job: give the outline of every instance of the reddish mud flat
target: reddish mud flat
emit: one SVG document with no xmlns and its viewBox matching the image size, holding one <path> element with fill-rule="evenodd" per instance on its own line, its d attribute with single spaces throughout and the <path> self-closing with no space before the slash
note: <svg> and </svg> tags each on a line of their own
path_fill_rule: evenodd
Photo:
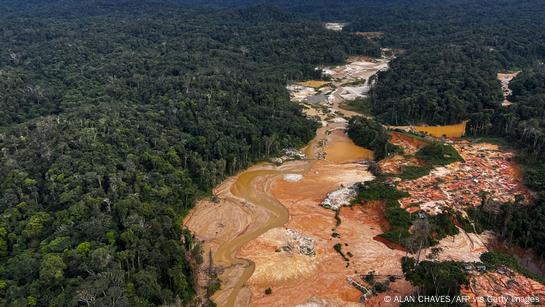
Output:
<svg viewBox="0 0 545 307">
<path fill-rule="evenodd" d="M 362 293 L 347 282 L 347 276 L 361 281 L 359 276 L 374 270 L 376 274 L 401 276 L 400 259 L 406 252 L 393 250 L 373 238 L 383 233 L 386 222 L 380 205 L 370 203 L 362 206 L 342 207 L 339 215 L 341 222 L 336 228 L 335 215 L 334 211 L 318 206 L 328 192 L 362 178 L 357 172 L 358 164 L 348 163 L 335 165 L 327 161 L 313 161 L 314 165 L 305 172 L 301 181 L 294 183 L 279 180 L 274 183 L 271 192 L 289 211 L 290 220 L 283 228 L 271 230 L 243 248 L 240 255 L 253 261 L 257 268 L 249 281 L 252 294 L 252 306 L 292 306 L 300 304 L 316 303 L 320 305 L 341 306 L 358 305 Z M 302 255 L 296 251 L 284 250 L 286 243 L 279 234 L 288 230 L 293 230 L 313 240 L 315 256 Z M 398 293 L 409 294 L 412 290 L 410 284 L 401 279 L 391 284 L 390 294 Z M 343 253 L 349 256 L 347 261 L 332 247 L 336 244 L 341 244 Z M 272 295 L 264 294 L 267 287 L 272 289 Z M 367 175 L 367 180 L 373 178 Z M 378 299 L 372 296 L 371 300 Z"/>
<path fill-rule="evenodd" d="M 373 238 L 384 232 L 385 223 L 382 210 L 375 204 L 341 208 L 339 212 L 340 224 L 336 225 L 335 211 L 319 206 L 327 194 L 340 188 L 375 178 L 367 171 L 367 165 L 361 161 L 372 156 L 372 152 L 354 145 L 344 132 L 345 122 L 331 122 L 318 130 L 316 137 L 305 150 L 311 159 L 287 162 L 278 167 L 268 164 L 256 165 L 238 175 L 228 179 L 215 190 L 220 202 L 200 201 L 184 223 L 202 242 L 205 255 L 212 251 L 213 266 L 220 267 L 221 290 L 212 297 L 219 306 L 291 306 L 299 304 L 312 303 L 335 305 L 358 305 L 363 294 L 346 280 L 350 277 L 361 281 L 360 275 L 374 270 L 376 274 L 402 276 L 400 261 L 405 252 L 391 249 Z M 409 294 L 413 289 L 403 278 L 392 283 L 388 294 Z M 341 245 L 345 260 L 333 247 L 337 244 Z M 272 294 L 264 294 L 267 288 L 272 288 Z M 371 302 L 379 297 L 370 297 Z"/>
</svg>

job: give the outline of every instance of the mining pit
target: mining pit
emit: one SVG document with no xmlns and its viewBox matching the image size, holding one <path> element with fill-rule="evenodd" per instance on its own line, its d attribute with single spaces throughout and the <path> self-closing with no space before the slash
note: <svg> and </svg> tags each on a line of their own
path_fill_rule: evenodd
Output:
<svg viewBox="0 0 545 307">
<path fill-rule="evenodd" d="M 512 102 L 508 100 L 508 97 L 512 94 L 512 90 L 509 88 L 509 84 L 511 81 L 513 79 L 521 72 L 519 71 L 515 72 L 508 72 L 498 73 L 497 76 L 498 80 L 501 82 L 504 99 L 501 106 L 508 107 L 513 104 L 512 103 Z"/>
<path fill-rule="evenodd" d="M 353 184 L 374 180 L 374 176 L 368 171 L 368 161 L 373 159 L 373 152 L 355 145 L 346 134 L 347 118 L 360 114 L 341 109 L 341 104 L 349 99 L 365 97 L 378 71 L 387 69 L 390 57 L 372 59 L 359 57 L 350 59 L 346 65 L 322 69 L 332 81 L 309 81 L 288 86 L 292 101 L 303 104 L 305 113 L 322 124 L 313 140 L 302 150 L 287 149 L 270 163 L 260 163 L 226 180 L 214 190 L 215 201 L 205 199 L 199 202 L 183 222 L 202 243 L 205 261 L 198 276 L 200 294 L 206 291 L 210 271 L 217 272 L 222 288 L 211 297 L 220 306 L 358 306 L 364 303 L 368 306 L 384 306 L 384 295 L 409 296 L 415 288 L 403 278 L 400 260 L 409 253 L 401 247 L 378 236 L 390 228 L 384 216 L 385 203 L 378 201 L 352 205 Z M 399 202 L 409 213 L 422 210 L 433 216 L 449 208 L 460 212 L 481 203 L 483 193 L 497 202 L 529 202 L 532 194 L 524 187 L 518 168 L 513 161 L 514 154 L 495 145 L 458 139 L 465 131 L 465 123 L 449 127 L 406 127 L 409 133 L 391 131 L 391 142 L 403 148 L 403 152 L 385 159 L 378 164 L 383 172 L 390 173 L 398 188 L 410 194 Z M 472 234 L 459 229 L 460 234 L 442 239 L 436 247 L 440 253 L 433 253 L 430 247 L 421 253 L 428 259 L 476 262 L 494 240 L 494 233 Z M 510 281 L 500 272 L 469 272 L 472 284 L 462 292 L 470 296 L 493 295 L 503 293 L 525 294 L 529 291 L 542 294 L 544 286 L 519 274 L 509 274 Z M 432 169 L 430 174 L 414 180 L 403 180 L 396 177 L 408 166 L 418 166 L 424 163 L 413 155 L 435 137 L 441 141 L 448 140 L 466 161 Z M 388 280 L 388 289 L 383 293 L 371 294 L 363 276 L 372 272 L 380 279 Z M 427 132 L 427 137 L 413 137 L 410 132 Z M 512 287 L 513 282 L 523 286 Z"/>
</svg>

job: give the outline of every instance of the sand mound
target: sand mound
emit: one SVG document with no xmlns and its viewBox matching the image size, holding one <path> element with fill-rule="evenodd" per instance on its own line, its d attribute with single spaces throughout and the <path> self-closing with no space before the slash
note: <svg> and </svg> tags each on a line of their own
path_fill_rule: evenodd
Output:
<svg viewBox="0 0 545 307">
<path fill-rule="evenodd" d="M 357 189 L 356 184 L 345 187 L 339 189 L 329 193 L 328 194 L 321 204 L 322 207 L 336 211 L 341 207 L 350 205 L 357 195 Z"/>
<path fill-rule="evenodd" d="M 297 174 L 287 174 L 283 176 L 283 180 L 284 180 L 288 182 L 297 182 L 303 179 L 303 175 Z"/>
<path fill-rule="evenodd" d="M 249 281 L 250 283 L 267 287 L 305 276 L 309 276 L 316 268 L 320 263 L 319 259 L 314 256 L 314 239 L 308 237 L 298 232 L 291 229 L 279 228 L 273 228 L 252 242 L 251 246 L 246 246 L 241 252 L 243 253 L 252 251 L 252 261 L 258 263 L 252 276 Z M 259 254 L 254 252 L 259 250 Z"/>
</svg>

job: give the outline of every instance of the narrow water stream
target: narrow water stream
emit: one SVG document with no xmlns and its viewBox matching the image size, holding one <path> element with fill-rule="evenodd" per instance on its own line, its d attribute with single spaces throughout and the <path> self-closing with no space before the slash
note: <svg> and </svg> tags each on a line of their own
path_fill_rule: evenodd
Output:
<svg viewBox="0 0 545 307">
<path fill-rule="evenodd" d="M 235 196 L 244 200 L 252 204 L 266 209 L 270 213 L 269 218 L 266 223 L 262 224 L 257 230 L 243 234 L 231 241 L 221 245 L 214 255 L 214 261 L 217 263 L 224 263 L 230 265 L 240 265 L 245 268 L 242 274 L 231 291 L 225 306 L 235 306 L 237 296 L 240 291 L 246 282 L 251 276 L 255 269 L 255 265 L 252 261 L 235 257 L 237 252 L 244 244 L 249 242 L 271 229 L 282 225 L 288 222 L 288 210 L 276 200 L 263 191 L 263 187 L 259 187 L 258 181 L 263 181 L 264 177 L 273 177 L 281 173 L 281 171 L 275 170 L 258 170 L 256 171 L 248 171 L 240 175 L 231 188 L 231 193 Z"/>
</svg>

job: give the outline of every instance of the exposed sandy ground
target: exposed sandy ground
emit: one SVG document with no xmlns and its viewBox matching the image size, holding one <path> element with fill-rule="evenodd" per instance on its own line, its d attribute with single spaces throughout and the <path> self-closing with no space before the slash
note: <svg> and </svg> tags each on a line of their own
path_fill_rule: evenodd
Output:
<svg viewBox="0 0 545 307">
<path fill-rule="evenodd" d="M 346 277 L 352 277 L 361 281 L 358 275 L 373 271 L 382 275 L 401 275 L 400 258 L 406 254 L 401 251 L 392 250 L 373 238 L 382 233 L 385 223 L 382 210 L 372 204 L 350 208 L 344 207 L 340 210 L 341 225 L 335 228 L 335 212 L 320 207 L 319 204 L 328 192 L 340 186 L 367 179 L 373 179 L 368 175 L 364 177 L 353 170 L 361 167 L 351 163 L 332 166 L 328 161 L 315 161 L 313 166 L 303 175 L 304 179 L 296 183 L 278 181 L 273 184 L 272 193 L 290 211 L 290 220 L 285 228 L 294 229 L 314 239 L 316 243 L 316 256 L 302 256 L 295 253 L 277 252 L 283 243 L 273 239 L 275 233 L 281 232 L 281 230 L 270 231 L 242 249 L 241 255 L 250 258 L 260 269 L 249 280 L 253 294 L 252 306 L 290 306 L 316 301 L 333 306 L 348 306 L 357 304 L 362 293 L 347 283 Z M 412 290 L 411 285 L 402 279 L 393 283 L 389 294 L 409 294 Z M 349 252 L 353 255 L 348 263 L 332 248 L 337 243 L 341 243 L 345 254 Z M 273 289 L 272 295 L 265 295 L 264 290 L 269 287 Z M 339 238 L 332 237 L 333 228 L 339 234 Z M 373 297 L 372 301 L 381 302 L 381 299 Z"/>
<path fill-rule="evenodd" d="M 312 87 L 299 84 L 292 84 L 287 87 L 287 88 L 290 93 L 291 100 L 297 102 L 301 102 L 305 100 L 306 98 L 317 94 L 317 93 L 316 89 Z"/>
<path fill-rule="evenodd" d="M 502 106 L 507 107 L 511 105 L 512 103 L 507 98 L 512 94 L 512 90 L 509 88 L 509 84 L 511 80 L 515 78 L 520 72 L 521 71 L 518 72 L 511 72 L 499 73 L 498 72 L 497 77 L 500 81 L 502 85 L 502 89 L 504 97 L 504 101 L 502 102 Z"/>
<path fill-rule="evenodd" d="M 378 164 L 381 170 L 385 173 L 391 174 L 398 175 L 402 173 L 404 167 L 411 166 L 422 166 L 423 162 L 416 158 L 407 158 L 401 155 L 394 155 L 394 156 L 381 160 Z"/>
<path fill-rule="evenodd" d="M 514 152 L 500 149 L 497 145 L 482 143 L 476 144 L 459 140 L 453 140 L 453 145 L 466 161 L 465 163 L 454 163 L 446 167 L 437 168 L 429 175 L 419 179 L 399 182 L 397 187 L 408 192 L 412 195 L 400 201 L 411 212 L 422 209 L 431 214 L 439 213 L 445 206 L 458 210 L 479 205 L 481 200 L 480 195 L 481 191 L 488 192 L 491 199 L 502 202 L 514 201 L 516 195 L 521 195 L 526 202 L 532 197 L 522 183 L 521 173 L 513 160 Z M 462 294 L 469 296 L 471 306 L 486 306 L 487 296 L 495 300 L 496 306 L 521 306 L 526 304 L 507 304 L 514 297 L 521 299 L 532 297 L 541 301 L 538 305 L 545 305 L 545 286 L 505 268 L 498 271 L 482 273 L 472 272 L 469 276 L 471 283 L 470 287 L 462 289 Z M 468 233 L 459 228 L 459 234 L 442 239 L 438 244 L 423 251 L 423 257 L 439 261 L 480 262 L 480 255 L 492 248 L 496 249 L 500 248 L 493 232 L 484 232 L 480 234 Z M 390 140 L 403 148 L 405 152 L 412 154 L 424 144 L 420 139 L 413 139 L 409 136 L 393 132 Z M 406 158 L 402 156 L 395 156 L 379 163 L 383 171 L 391 172 L 401 165 L 418 165 L 414 158 Z M 520 250 L 516 256 L 531 269 L 539 273 L 540 267 L 535 264 L 540 262 L 531 252 Z M 432 255 L 432 248 L 440 248 L 438 255 Z M 513 247 L 508 247 L 508 253 L 513 254 Z M 503 295 L 507 301 L 500 301 Z"/>
<path fill-rule="evenodd" d="M 480 262 L 480 255 L 488 251 L 488 247 L 495 235 L 491 232 L 485 232 L 478 235 L 474 233 L 466 233 L 463 229 L 459 228 L 459 234 L 442 239 L 438 244 L 430 248 L 423 250 L 422 254 L 429 258 L 432 248 L 440 248 L 443 250 L 433 259 L 441 261 L 448 261 L 448 260 L 464 262 Z"/>
<path fill-rule="evenodd" d="M 339 32 L 348 24 L 345 23 L 331 22 L 323 24 L 327 30 L 329 30 Z"/>
<path fill-rule="evenodd" d="M 184 223 L 204 242 L 204 250 L 217 252 L 219 247 L 234 241 L 235 237 L 256 231 L 274 216 L 267 208 L 256 205 L 254 191 L 263 192 L 287 209 L 289 217 L 281 227 L 273 227 L 243 244 L 235 252 L 237 262 L 214 257 L 215 265 L 224 268 L 221 275 L 222 289 L 213 297 L 220 306 L 229 305 L 230 298 L 238 306 L 306 306 L 355 306 L 359 304 L 362 293 L 346 281 L 348 276 L 365 285 L 359 275 L 372 271 L 383 276 L 393 275 L 401 276 L 400 258 L 407 252 L 390 248 L 375 238 L 388 228 L 380 203 L 370 203 L 351 208 L 343 207 L 340 211 L 341 226 L 335 227 L 335 212 L 318 206 L 328 193 L 348 184 L 372 179 L 365 165 L 356 162 L 366 157 L 366 151 L 354 145 L 343 132 L 346 122 L 330 122 L 327 126 L 320 128 L 307 153 L 317 160 L 288 162 L 279 167 L 268 165 L 257 165 L 237 176 L 231 177 L 214 191 L 221 201 L 217 204 L 207 201 L 202 201 Z M 515 168 L 510 163 L 510 153 L 502 151 L 494 145 L 457 142 L 455 146 L 468 163 L 480 162 L 472 166 L 473 170 L 505 184 L 504 179 L 517 178 Z M 487 250 L 492 234 L 467 234 L 460 229 L 460 234 L 443 239 L 438 245 L 442 250 L 435 260 L 478 261 L 481 254 Z M 523 286 L 515 288 L 496 273 L 472 276 L 473 284 L 471 290 L 465 290 L 469 296 L 495 295 L 499 293 L 526 294 L 522 289 L 541 290 L 543 286 L 519 276 L 514 280 Z M 410 284 L 402 278 L 390 284 L 390 290 L 379 295 L 368 297 L 366 306 L 392 306 L 382 302 L 385 295 L 408 295 L 414 290 Z M 297 232 L 313 242 L 314 254 L 308 255 L 299 252 L 288 230 Z M 394 134 L 391 138 L 411 152 L 422 146 L 421 141 Z M 332 247 L 339 242 L 345 255 L 352 254 L 347 263 Z M 451 175 L 460 169 L 459 165 L 440 176 Z M 241 183 L 248 188 L 241 195 L 237 188 Z M 415 186 L 410 193 L 425 192 L 422 187 Z M 231 296 L 231 290 L 240 288 L 235 298 Z M 286 175 L 292 176 L 297 175 L 297 180 L 286 180 Z M 269 287 L 273 290 L 270 296 L 263 292 Z M 423 258 L 430 254 L 431 248 L 423 252 Z M 456 184 L 455 180 L 448 179 L 447 184 Z M 339 237 L 332 237 L 333 232 L 339 233 Z M 492 170 L 500 173 L 488 174 Z"/>
<path fill-rule="evenodd" d="M 418 159 L 413 157 L 409 158 L 402 155 L 405 155 L 413 155 L 422 147 L 427 144 L 425 141 L 396 131 L 390 131 L 390 138 L 389 142 L 395 145 L 400 146 L 403 150 L 403 154 L 397 154 L 387 159 L 380 160 L 378 164 L 383 172 L 386 173 L 398 175 L 402 172 L 404 167 L 409 166 L 420 166 L 424 164 L 424 162 Z"/>
<path fill-rule="evenodd" d="M 322 121 L 322 125 L 325 126 L 327 123 L 325 121 L 326 116 L 321 112 L 320 112 L 314 108 L 306 105 L 303 111 L 306 116 L 310 118 L 317 117 Z"/>
<path fill-rule="evenodd" d="M 408 135 L 394 131 L 390 131 L 390 143 L 394 144 L 403 148 L 403 153 L 407 155 L 414 155 L 417 151 L 428 143 L 424 140 Z"/>
<path fill-rule="evenodd" d="M 368 92 L 375 82 L 372 78 L 378 71 L 387 70 L 391 57 L 386 57 L 379 59 L 371 59 L 367 57 L 353 57 L 348 60 L 348 64 L 331 68 L 324 68 L 322 73 L 332 78 L 332 83 L 335 88 L 328 96 L 328 100 L 334 109 L 348 116 L 359 115 L 356 113 L 344 110 L 339 106 L 345 101 L 365 97 Z"/>
<path fill-rule="evenodd" d="M 340 214 L 342 224 L 335 230 L 341 238 L 332 238 L 332 231 L 335 227 L 335 212 L 318 206 L 327 194 L 342 186 L 374 179 L 367 171 L 367 165 L 357 162 L 366 157 L 367 152 L 354 145 L 340 128 L 347 123 L 332 123 L 324 130 L 335 129 L 329 133 L 318 133 L 326 159 L 288 162 L 279 167 L 267 165 L 258 165 L 226 181 L 215 190 L 221 201 L 217 204 L 206 201 L 200 202 L 191 215 L 186 218 L 185 225 L 204 241 L 204 251 L 213 250 L 215 266 L 223 266 L 224 272 L 220 276 L 223 288 L 213 298 L 220 305 L 228 305 L 232 289 L 237 287 L 237 280 L 244 272 L 244 268 L 255 264 L 255 270 L 248 281 L 250 292 L 244 287 L 236 299 L 239 304 L 289 306 L 314 300 L 321 300 L 333 305 L 357 304 L 362 293 L 347 282 L 345 278 L 373 270 L 380 274 L 401 275 L 400 260 L 405 252 L 392 250 L 372 238 L 383 232 L 383 212 L 364 207 L 342 208 Z M 255 231 L 272 216 L 268 209 L 255 204 L 262 198 L 271 197 L 279 201 L 289 211 L 289 222 L 281 227 L 275 227 L 261 234 L 257 239 L 247 241 L 236 255 L 238 259 L 250 259 L 251 263 L 235 262 L 217 256 L 217 252 L 234 241 L 235 237 Z M 282 247 L 288 245 L 287 229 L 293 230 L 315 242 L 315 255 L 304 255 L 295 250 L 283 251 Z M 400 279 L 392 284 L 393 293 L 409 293 L 412 287 Z M 343 244 L 345 253 L 352 253 L 349 266 L 333 248 L 336 243 Z M 240 193 L 240 183 L 247 174 L 263 173 L 243 184 L 251 186 Z M 285 174 L 302 176 L 296 181 L 285 180 Z M 273 295 L 265 295 L 264 291 L 268 286 L 273 289 Z M 250 195 L 253 191 L 262 192 L 269 196 Z M 235 192 L 245 197 L 239 198 L 234 196 Z"/>
<path fill-rule="evenodd" d="M 319 94 L 326 95 L 331 111 L 335 112 L 346 118 L 362 114 L 340 108 L 342 103 L 349 100 L 365 97 L 368 92 L 375 82 L 372 78 L 377 72 L 388 69 L 388 64 L 393 58 L 394 54 L 375 59 L 363 56 L 348 58 L 347 64 L 334 67 L 326 67 L 322 68 L 322 73 L 333 80 L 329 82 L 319 81 L 310 81 L 290 85 L 287 87 L 293 101 L 301 102 L 310 97 Z M 318 92 L 315 88 L 319 88 Z"/>
<path fill-rule="evenodd" d="M 214 264 L 222 273 L 220 277 L 222 281 L 222 291 L 218 291 L 214 299 L 221 304 L 226 304 L 232 289 L 238 287 L 237 282 L 251 264 L 242 262 L 234 263 L 223 257 L 218 257 L 218 249 L 242 234 L 254 232 L 271 217 L 271 213 L 265 207 L 255 206 L 242 199 L 235 197 L 231 192 L 232 187 L 240 177 L 240 174 L 226 180 L 214 190 L 214 194 L 221 200 L 217 203 L 206 200 L 200 201 L 184 221 L 184 225 L 194 233 L 197 238 L 203 242 L 203 253 L 205 257 L 212 251 Z M 239 300 L 246 306 L 249 302 L 249 293 L 242 291 Z M 207 285 L 206 275 L 201 274 L 199 282 L 201 292 Z M 245 172 L 257 171 L 267 167 L 259 165 L 249 169 Z M 208 257 L 206 257 L 205 268 L 209 266 Z"/>
<path fill-rule="evenodd" d="M 347 281 L 347 276 L 362 281 L 358 275 L 373 270 L 380 274 L 401 275 L 400 259 L 404 252 L 393 250 L 373 238 L 383 232 L 383 212 L 368 208 L 356 207 L 352 209 L 344 208 L 340 210 L 341 225 L 336 228 L 335 212 L 318 206 L 328 193 L 346 185 L 373 179 L 362 160 L 372 158 L 373 152 L 355 145 L 345 134 L 347 121 L 340 117 L 332 118 L 331 114 L 338 110 L 329 105 L 329 116 L 316 108 L 305 109 L 307 115 L 320 117 L 324 124 L 317 132 L 316 136 L 303 151 L 312 160 L 287 162 L 277 168 L 271 165 L 257 165 L 225 181 L 214 191 L 220 200 L 217 204 L 204 200 L 199 203 L 184 223 L 202 241 L 205 255 L 212 251 L 214 266 L 221 272 L 222 289 L 212 297 L 219 306 L 271 305 L 278 306 L 290 306 L 312 302 L 325 302 L 333 306 L 358 304 L 362 293 Z M 358 78 L 366 78 L 387 67 L 387 59 L 372 61 L 360 58 L 352 60 L 348 67 L 338 67 L 332 70 L 341 85 L 343 76 L 352 81 Z M 307 86 L 295 85 L 290 88 L 293 100 L 300 101 L 316 91 Z M 403 280 L 399 280 L 391 284 L 392 293 L 409 293 L 413 288 Z M 306 242 L 312 242 L 312 254 L 302 253 L 297 240 L 292 240 L 294 232 Z M 342 243 L 344 255 L 352 254 L 347 263 L 332 247 L 337 243 Z M 265 295 L 264 291 L 268 286 L 273 289 L 272 295 Z M 357 94 L 364 94 L 369 88 L 362 88 Z M 338 93 L 342 103 L 344 93 Z M 333 228 L 339 237 L 333 238 Z M 366 213 L 370 209 L 373 214 Z"/>
</svg>

